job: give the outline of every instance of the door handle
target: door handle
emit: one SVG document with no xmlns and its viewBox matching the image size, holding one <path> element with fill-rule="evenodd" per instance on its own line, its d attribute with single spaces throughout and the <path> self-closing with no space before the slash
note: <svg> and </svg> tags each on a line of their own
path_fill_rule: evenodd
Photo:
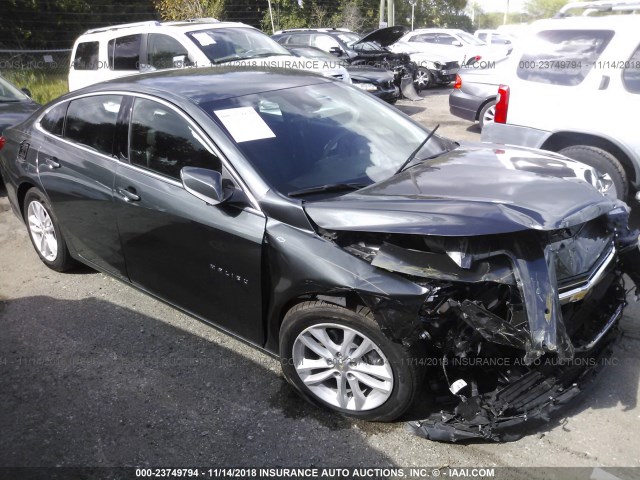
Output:
<svg viewBox="0 0 640 480">
<path fill-rule="evenodd" d="M 45 157 L 45 162 L 47 166 L 51 169 L 59 168 L 62 166 L 59 162 L 56 157 Z"/>
<path fill-rule="evenodd" d="M 133 187 L 129 187 L 125 189 L 121 188 L 117 188 L 117 193 L 121 195 L 126 202 L 137 201 L 141 200 L 139 195 L 138 195 Z"/>
</svg>

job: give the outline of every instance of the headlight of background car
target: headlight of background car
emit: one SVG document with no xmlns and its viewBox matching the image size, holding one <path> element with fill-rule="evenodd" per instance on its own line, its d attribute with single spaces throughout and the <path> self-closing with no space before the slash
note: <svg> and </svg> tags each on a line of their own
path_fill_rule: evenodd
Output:
<svg viewBox="0 0 640 480">
<path fill-rule="evenodd" d="M 354 81 L 354 85 L 357 87 L 366 91 L 373 91 L 377 90 L 377 86 L 371 83 L 355 83 Z"/>
</svg>

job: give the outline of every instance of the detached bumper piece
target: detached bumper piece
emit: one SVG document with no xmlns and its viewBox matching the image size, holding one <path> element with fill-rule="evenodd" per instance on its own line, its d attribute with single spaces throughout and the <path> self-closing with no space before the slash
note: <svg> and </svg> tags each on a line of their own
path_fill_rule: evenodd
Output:
<svg viewBox="0 0 640 480">
<path fill-rule="evenodd" d="M 611 329 L 592 351 L 582 354 L 577 354 L 571 362 L 565 365 L 559 365 L 551 358 L 538 360 L 535 365 L 523 368 L 525 372 L 513 380 L 487 394 L 466 397 L 462 396 L 458 404 L 450 410 L 443 410 L 423 420 L 408 422 L 410 432 L 433 441 L 454 442 L 478 439 L 488 441 L 503 442 L 514 441 L 526 435 L 530 430 L 547 422 L 566 408 L 575 397 L 587 387 L 612 353 L 612 345 L 617 337 L 617 332 Z"/>
</svg>

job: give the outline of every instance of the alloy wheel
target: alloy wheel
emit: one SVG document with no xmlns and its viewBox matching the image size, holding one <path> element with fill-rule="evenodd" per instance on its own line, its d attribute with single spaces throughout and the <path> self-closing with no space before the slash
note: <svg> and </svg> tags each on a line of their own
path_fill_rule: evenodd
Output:
<svg viewBox="0 0 640 480">
<path fill-rule="evenodd" d="M 293 360 L 296 372 L 304 384 L 315 396 L 333 406 L 352 411 L 364 411 L 374 409 L 385 403 L 392 394 L 394 382 L 393 371 L 386 357 L 379 347 L 365 335 L 346 326 L 329 323 L 315 324 L 301 332 L 296 339 L 293 346 Z"/>
<path fill-rule="evenodd" d="M 58 243 L 54 226 L 50 215 L 42 203 L 33 200 L 29 205 L 27 210 L 28 226 L 30 234 L 34 242 L 35 247 L 44 259 L 50 262 L 55 261 L 58 253 Z"/>
</svg>

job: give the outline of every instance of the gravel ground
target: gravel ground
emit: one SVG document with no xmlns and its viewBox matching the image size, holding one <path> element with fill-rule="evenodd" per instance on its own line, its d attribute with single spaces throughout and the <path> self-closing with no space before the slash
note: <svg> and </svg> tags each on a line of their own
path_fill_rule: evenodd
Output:
<svg viewBox="0 0 640 480">
<path fill-rule="evenodd" d="M 9 208 L 4 190 L 0 194 L 0 450 L 0 466 L 290 466 L 587 466 L 640 466 L 640 417 L 639 398 L 640 345 L 639 308 L 632 302 L 622 322 L 626 333 L 615 349 L 615 365 L 608 366 L 577 405 L 564 416 L 514 443 L 454 445 L 435 443 L 408 434 L 403 423 L 379 424 L 351 420 L 307 405 L 284 382 L 277 361 L 105 275 L 86 269 L 58 275 L 41 264 L 32 248 L 25 229 Z M 479 140 L 478 128 L 448 114 L 448 89 L 432 90 L 422 102 L 399 102 L 399 108 L 431 127 L 441 124 L 439 133 L 455 139 Z"/>
</svg>

